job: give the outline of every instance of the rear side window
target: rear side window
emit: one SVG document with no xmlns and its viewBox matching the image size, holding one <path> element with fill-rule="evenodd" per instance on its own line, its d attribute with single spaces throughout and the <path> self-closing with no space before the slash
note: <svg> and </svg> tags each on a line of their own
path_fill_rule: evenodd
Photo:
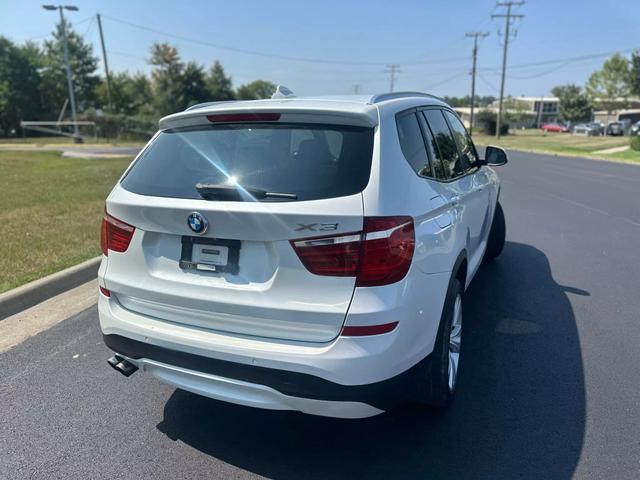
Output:
<svg viewBox="0 0 640 480">
<path fill-rule="evenodd" d="M 121 183 L 123 188 L 137 194 L 165 197 L 202 199 L 195 187 L 198 183 L 219 185 L 237 183 L 240 187 L 261 189 L 270 192 L 296 194 L 299 201 L 339 197 L 361 192 L 369 181 L 373 147 L 373 129 L 360 127 L 306 124 L 227 124 L 165 131 L 160 134 L 136 162 Z M 284 201 L 270 198 L 262 201 Z"/>
<path fill-rule="evenodd" d="M 442 166 L 445 174 L 445 179 L 452 179 L 465 174 L 467 165 L 459 155 L 458 148 L 441 110 L 437 109 L 430 109 L 422 111 L 425 117 L 433 135 L 432 144 L 433 151 L 437 159 L 442 162 Z"/>
<path fill-rule="evenodd" d="M 400 146 L 405 157 L 416 173 L 423 176 L 429 176 L 431 172 L 428 158 L 421 130 L 415 113 L 408 113 L 397 118 L 397 124 Z"/>
<path fill-rule="evenodd" d="M 453 132 L 456 142 L 463 157 L 463 161 L 468 165 L 468 168 L 475 164 L 477 160 L 476 151 L 470 136 L 457 116 L 449 111 L 445 111 L 445 114 Z"/>
</svg>

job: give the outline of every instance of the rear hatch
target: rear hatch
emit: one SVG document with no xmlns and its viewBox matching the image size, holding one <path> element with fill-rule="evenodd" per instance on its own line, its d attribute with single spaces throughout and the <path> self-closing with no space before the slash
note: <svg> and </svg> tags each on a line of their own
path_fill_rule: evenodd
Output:
<svg viewBox="0 0 640 480">
<path fill-rule="evenodd" d="M 335 338 L 341 330 L 355 287 L 355 276 L 335 276 L 335 265 L 329 267 L 331 275 L 311 273 L 297 255 L 294 241 L 363 230 L 362 191 L 369 181 L 374 135 L 373 127 L 338 124 L 319 124 L 314 116 L 295 115 L 296 122 L 287 121 L 287 115 L 273 114 L 269 116 L 209 116 L 207 123 L 164 129 L 146 149 L 109 196 L 106 207 L 111 223 L 123 222 L 134 228 L 129 247 L 109 249 L 104 284 L 123 308 L 170 322 L 230 333 L 298 341 L 325 342 Z"/>
</svg>

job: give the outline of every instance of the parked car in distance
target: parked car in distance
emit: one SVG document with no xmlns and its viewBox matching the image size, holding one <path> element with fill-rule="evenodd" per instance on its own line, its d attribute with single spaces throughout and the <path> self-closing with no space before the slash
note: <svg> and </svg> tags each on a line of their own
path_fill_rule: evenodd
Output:
<svg viewBox="0 0 640 480">
<path fill-rule="evenodd" d="M 603 135 L 604 133 L 604 124 L 599 122 L 590 122 L 586 124 L 593 129 L 596 133 L 596 135 Z"/>
<path fill-rule="evenodd" d="M 632 125 L 630 129 L 630 135 L 636 136 L 640 135 L 640 121 L 638 121 Z"/>
<path fill-rule="evenodd" d="M 542 125 L 541 129 L 545 132 L 552 132 L 565 133 L 569 132 L 569 128 L 565 125 L 559 122 L 551 122 L 553 123 L 549 123 Z"/>
<path fill-rule="evenodd" d="M 589 124 L 581 123 L 582 124 L 577 124 L 573 126 L 571 131 L 573 135 L 584 136 L 595 136 L 599 135 L 599 131 L 595 128 Z"/>
<path fill-rule="evenodd" d="M 623 136 L 624 134 L 624 126 L 622 122 L 612 122 L 608 124 L 606 132 L 607 132 L 607 135 L 614 136 Z"/>
<path fill-rule="evenodd" d="M 102 260 L 98 275 L 100 324 L 105 344 L 115 353 L 107 362 L 126 377 L 140 370 L 172 386 L 223 401 L 267 409 L 290 410 L 331 417 L 358 418 L 376 415 L 406 401 L 443 408 L 452 401 L 462 357 L 465 293 L 481 265 L 499 256 L 505 243 L 505 220 L 499 200 L 500 182 L 493 167 L 507 163 L 505 150 L 489 146 L 481 158 L 458 116 L 445 102 L 431 95 L 410 92 L 360 96 L 302 98 L 279 86 L 273 100 L 218 102 L 199 105 L 161 119 L 158 132 L 127 169 L 106 200 L 101 236 Z"/>
</svg>

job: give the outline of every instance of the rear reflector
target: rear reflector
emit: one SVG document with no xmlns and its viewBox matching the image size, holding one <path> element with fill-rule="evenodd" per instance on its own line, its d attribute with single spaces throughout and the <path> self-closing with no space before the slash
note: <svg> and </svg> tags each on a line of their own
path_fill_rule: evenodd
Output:
<svg viewBox="0 0 640 480">
<path fill-rule="evenodd" d="M 266 112 L 264 113 L 238 113 L 220 114 L 208 115 L 207 118 L 210 122 L 215 123 L 251 122 L 272 121 L 279 121 L 281 114 L 279 113 L 274 113 Z"/>
<path fill-rule="evenodd" d="M 344 326 L 341 332 L 341 336 L 364 336 L 377 335 L 392 332 L 396 327 L 398 323 L 396 320 L 396 322 L 386 323 L 388 324 L 365 326 Z"/>
<path fill-rule="evenodd" d="M 120 220 L 119 220 L 105 212 L 102 222 L 101 229 L 101 248 L 104 255 L 108 255 L 108 250 L 121 253 L 127 250 L 136 228 Z"/>
<path fill-rule="evenodd" d="M 109 290 L 101 286 L 99 286 L 99 289 L 100 293 L 106 297 L 110 297 L 110 295 L 111 295 Z"/>
<path fill-rule="evenodd" d="M 317 275 L 332 276 L 356 276 L 356 286 L 378 286 L 394 283 L 404 278 L 411 264 L 415 243 L 413 218 L 406 216 L 396 217 L 364 217 L 364 231 L 333 236 L 317 237 L 291 241 L 293 247 L 301 261 L 309 271 Z"/>
</svg>

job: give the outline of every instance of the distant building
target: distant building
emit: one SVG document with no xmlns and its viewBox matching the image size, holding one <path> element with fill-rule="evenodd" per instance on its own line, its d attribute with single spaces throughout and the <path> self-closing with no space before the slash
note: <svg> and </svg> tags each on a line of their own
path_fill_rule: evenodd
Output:
<svg viewBox="0 0 640 480">
<path fill-rule="evenodd" d="M 614 109 L 609 112 L 599 107 L 597 98 L 595 101 L 595 108 L 593 114 L 593 121 L 605 124 L 616 121 L 626 121 L 629 123 L 633 123 L 640 120 L 640 98 L 635 98 L 630 98 L 624 99 L 620 98 L 615 101 L 625 108 Z"/>
<path fill-rule="evenodd" d="M 523 96 L 519 97 L 508 97 L 503 100 L 503 112 L 507 117 L 507 122 L 511 128 L 533 128 L 541 126 L 543 124 L 558 120 L 558 109 L 559 99 L 556 97 L 534 97 Z M 474 128 L 478 126 L 477 121 L 477 115 L 480 111 L 487 110 L 497 114 L 498 111 L 499 101 L 497 100 L 488 106 L 475 108 Z M 457 107 L 453 109 L 458 113 L 467 128 L 470 126 L 470 107 Z"/>
</svg>

